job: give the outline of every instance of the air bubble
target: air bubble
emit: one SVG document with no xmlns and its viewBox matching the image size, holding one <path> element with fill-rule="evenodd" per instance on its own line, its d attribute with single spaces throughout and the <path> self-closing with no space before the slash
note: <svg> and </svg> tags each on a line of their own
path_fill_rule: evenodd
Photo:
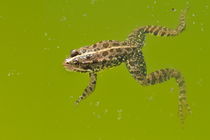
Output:
<svg viewBox="0 0 210 140">
<path fill-rule="evenodd" d="M 117 116 L 117 120 L 121 120 L 122 118 L 122 114 L 123 110 L 122 109 L 118 109 L 117 112 L 118 113 Z"/>
<path fill-rule="evenodd" d="M 104 114 L 108 113 L 108 109 L 105 109 L 104 112 Z"/>
<path fill-rule="evenodd" d="M 8 73 L 8 77 L 12 76 L 13 74 L 14 73 L 10 72 Z"/>
<path fill-rule="evenodd" d="M 122 116 L 118 116 L 117 119 L 117 120 L 121 120 L 122 118 Z"/>
<path fill-rule="evenodd" d="M 87 13 L 85 13 L 81 16 L 86 17 L 87 17 Z"/>
<path fill-rule="evenodd" d="M 96 118 L 100 119 L 102 117 L 100 116 L 102 115 L 98 114 L 97 113 Z"/>
<path fill-rule="evenodd" d="M 154 99 L 153 95 L 152 97 L 151 95 L 149 98 L 148 96 L 148 101 L 153 101 Z"/>
<path fill-rule="evenodd" d="M 48 33 L 46 32 L 45 31 L 44 36 L 48 36 Z"/>
<path fill-rule="evenodd" d="M 60 19 L 61 22 L 63 22 L 67 20 L 67 17 L 66 16 L 62 16 Z"/>
<path fill-rule="evenodd" d="M 49 48 L 43 48 L 44 51 L 49 51 L 51 49 Z"/>
<path fill-rule="evenodd" d="M 20 74 L 20 72 L 15 71 L 17 70 L 12 70 L 10 71 L 9 71 L 7 75 L 8 77 L 19 76 Z"/>
<path fill-rule="evenodd" d="M 99 107 L 100 103 L 98 100 L 95 104 L 96 107 Z"/>
<path fill-rule="evenodd" d="M 174 88 L 170 88 L 170 91 L 171 93 L 174 92 Z"/>
<path fill-rule="evenodd" d="M 118 109 L 117 111 L 118 113 L 122 113 L 124 111 L 122 109 Z"/>
<path fill-rule="evenodd" d="M 94 112 L 91 113 L 95 116 L 97 114 Z"/>
<path fill-rule="evenodd" d="M 154 0 L 154 4 L 157 4 L 157 2 L 158 1 Z"/>
<path fill-rule="evenodd" d="M 96 0 L 91 0 L 90 4 L 91 3 L 93 6 L 96 2 Z"/>
</svg>

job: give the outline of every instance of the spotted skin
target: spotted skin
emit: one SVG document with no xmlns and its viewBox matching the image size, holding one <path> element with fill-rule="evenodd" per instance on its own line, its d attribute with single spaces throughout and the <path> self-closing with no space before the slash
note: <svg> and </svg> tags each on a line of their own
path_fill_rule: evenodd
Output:
<svg viewBox="0 0 210 140">
<path fill-rule="evenodd" d="M 191 112 L 190 106 L 188 104 L 186 100 L 186 93 L 185 82 L 183 77 L 181 73 L 175 69 L 170 69 L 168 68 L 157 70 L 156 71 L 149 74 L 147 74 L 146 69 L 146 65 L 142 54 L 140 54 L 139 57 L 134 57 L 130 59 L 126 62 L 126 65 L 128 69 L 131 74 L 141 85 L 146 86 L 154 85 L 160 83 L 164 82 L 171 79 L 172 78 L 174 78 L 176 81 L 180 91 L 178 103 L 178 109 L 181 122 L 183 123 L 186 115 L 186 111 Z"/>
<path fill-rule="evenodd" d="M 135 29 L 128 37 L 127 41 L 131 44 L 136 46 L 141 47 L 144 45 L 145 35 L 146 33 L 152 34 L 156 36 L 175 36 L 179 34 L 184 30 L 186 26 L 185 19 L 186 11 L 187 13 L 188 8 L 182 10 L 181 15 L 179 20 L 179 24 L 176 29 L 171 29 L 167 27 L 158 26 L 152 25 L 145 26 Z"/>
<path fill-rule="evenodd" d="M 125 41 L 119 41 L 113 40 L 101 41 L 92 45 L 83 47 L 78 49 L 72 50 L 69 58 L 64 61 L 64 66 L 67 70 L 72 71 L 85 73 L 89 73 L 90 81 L 88 85 L 85 89 L 83 93 L 76 102 L 78 104 L 95 90 L 96 83 L 97 79 L 97 72 L 101 71 L 101 70 L 117 66 L 121 64 L 121 63 L 125 63 L 127 68 L 132 76 L 142 85 L 145 86 L 153 85 L 164 82 L 170 79 L 175 79 L 180 91 L 179 94 L 178 106 L 179 114 L 181 121 L 183 122 L 187 112 L 191 112 L 190 108 L 187 102 L 185 83 L 184 79 L 181 73 L 175 69 L 168 68 L 157 70 L 151 73 L 147 73 L 146 65 L 142 51 L 142 48 L 144 44 L 145 39 L 145 35 L 149 33 L 156 36 L 175 36 L 179 34 L 184 30 L 186 26 L 185 21 L 185 16 L 187 9 L 184 9 L 181 14 L 179 24 L 176 29 L 171 29 L 166 27 L 149 25 L 141 27 L 132 32 Z"/>
</svg>

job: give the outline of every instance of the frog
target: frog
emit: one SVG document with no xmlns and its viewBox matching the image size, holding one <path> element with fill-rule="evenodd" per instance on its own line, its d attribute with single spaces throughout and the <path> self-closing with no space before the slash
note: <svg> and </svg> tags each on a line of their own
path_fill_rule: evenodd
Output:
<svg viewBox="0 0 210 140">
<path fill-rule="evenodd" d="M 147 74 L 147 70 L 142 49 L 144 45 L 146 34 L 157 36 L 165 36 L 167 37 L 172 36 L 176 36 L 183 32 L 186 28 L 186 16 L 187 8 L 182 10 L 180 15 L 178 27 L 174 28 L 169 28 L 164 26 L 152 25 L 142 26 L 132 31 L 124 41 L 111 40 L 107 40 L 98 42 L 91 45 L 72 50 L 69 57 L 64 60 L 63 64 L 66 70 L 71 71 L 84 73 L 88 73 L 90 80 L 88 86 L 84 90 L 81 96 L 77 99 L 75 103 L 78 104 L 84 99 L 88 97 L 95 90 L 97 79 L 97 75 L 99 71 L 110 68 L 118 66 L 124 62 L 129 72 L 132 76 L 140 85 L 144 86 L 148 86 L 157 84 L 165 82 L 174 78 L 179 88 L 178 103 L 178 112 L 181 119 L 183 121 L 188 111 L 191 113 L 190 105 L 187 102 L 186 90 L 186 86 L 184 78 L 181 72 L 176 69 L 172 68 L 163 68 Z"/>
</svg>

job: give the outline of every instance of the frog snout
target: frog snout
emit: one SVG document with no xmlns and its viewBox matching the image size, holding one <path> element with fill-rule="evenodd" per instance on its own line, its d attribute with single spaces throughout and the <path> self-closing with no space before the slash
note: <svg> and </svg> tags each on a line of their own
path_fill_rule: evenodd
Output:
<svg viewBox="0 0 210 140">
<path fill-rule="evenodd" d="M 68 66 L 69 64 L 70 63 L 66 61 L 62 64 L 65 66 Z"/>
</svg>

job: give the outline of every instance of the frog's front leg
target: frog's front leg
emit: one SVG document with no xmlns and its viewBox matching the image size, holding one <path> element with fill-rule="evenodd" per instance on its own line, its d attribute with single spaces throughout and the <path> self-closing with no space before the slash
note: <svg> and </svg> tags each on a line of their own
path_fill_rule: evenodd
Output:
<svg viewBox="0 0 210 140">
<path fill-rule="evenodd" d="M 93 92 L 95 88 L 97 79 L 97 74 L 95 73 L 89 73 L 90 80 L 88 85 L 84 90 L 82 95 L 77 99 L 75 103 L 77 104 L 81 102 L 81 100 L 85 99 L 85 98 Z"/>
<path fill-rule="evenodd" d="M 190 108 L 186 100 L 186 93 L 185 82 L 183 77 L 181 74 L 181 73 L 174 69 L 161 69 L 156 71 L 149 74 L 146 74 L 146 65 L 144 61 L 143 55 L 141 53 L 137 56 L 135 56 L 135 55 L 126 62 L 127 67 L 132 75 L 141 85 L 146 86 L 152 85 L 164 82 L 174 77 L 180 89 L 180 93 L 178 97 L 179 97 L 178 103 L 179 111 L 179 115 L 182 122 L 184 121 L 186 111 L 187 111 L 191 112 Z"/>
</svg>

